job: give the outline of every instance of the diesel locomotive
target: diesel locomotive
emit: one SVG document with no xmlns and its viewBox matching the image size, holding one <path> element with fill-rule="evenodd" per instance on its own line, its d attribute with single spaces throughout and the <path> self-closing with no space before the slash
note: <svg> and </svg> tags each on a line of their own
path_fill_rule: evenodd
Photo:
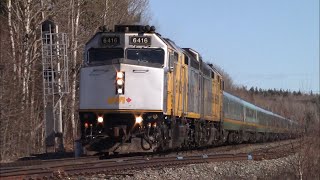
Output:
<svg viewBox="0 0 320 180">
<path fill-rule="evenodd" d="M 79 113 L 81 128 L 81 142 L 86 152 L 122 153 L 131 152 L 163 151 L 171 149 L 192 148 L 214 145 L 224 143 L 240 143 L 246 140 L 250 142 L 272 140 L 289 137 L 296 124 L 290 120 L 258 107 L 239 98 L 223 91 L 224 87 L 223 77 L 212 65 L 205 63 L 201 56 L 196 50 L 189 48 L 181 48 L 172 41 L 159 35 L 153 26 L 127 25 L 116 25 L 113 31 L 103 27 L 85 44 L 84 61 L 80 73 L 80 98 Z"/>
</svg>

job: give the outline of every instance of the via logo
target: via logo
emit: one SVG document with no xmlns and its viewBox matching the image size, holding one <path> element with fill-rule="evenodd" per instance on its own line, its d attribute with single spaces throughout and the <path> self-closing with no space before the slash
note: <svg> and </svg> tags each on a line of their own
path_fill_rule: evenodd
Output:
<svg viewBox="0 0 320 180">
<path fill-rule="evenodd" d="M 132 102 L 132 99 L 129 97 L 127 98 L 123 96 L 119 97 L 118 96 L 116 97 L 108 97 L 107 102 L 109 104 L 125 104 L 126 102 L 128 103 Z"/>
</svg>

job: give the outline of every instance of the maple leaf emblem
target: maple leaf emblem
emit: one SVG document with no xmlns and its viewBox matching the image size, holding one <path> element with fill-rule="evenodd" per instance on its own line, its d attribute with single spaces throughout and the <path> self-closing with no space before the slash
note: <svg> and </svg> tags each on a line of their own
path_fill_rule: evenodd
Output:
<svg viewBox="0 0 320 180">
<path fill-rule="evenodd" d="M 132 100 L 132 99 L 128 97 L 126 100 L 129 104 Z"/>
</svg>

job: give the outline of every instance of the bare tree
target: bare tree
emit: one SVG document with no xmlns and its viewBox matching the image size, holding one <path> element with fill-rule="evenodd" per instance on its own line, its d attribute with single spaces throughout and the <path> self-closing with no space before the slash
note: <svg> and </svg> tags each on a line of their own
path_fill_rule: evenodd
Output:
<svg viewBox="0 0 320 180">
<path fill-rule="evenodd" d="M 71 13 L 72 11 L 71 20 L 71 42 L 72 62 L 72 76 L 71 95 L 71 121 L 73 136 L 75 140 L 76 132 L 75 112 L 76 104 L 76 92 L 77 68 L 77 60 L 78 50 L 77 52 L 78 44 L 78 34 L 79 30 L 80 12 L 81 8 L 80 4 L 80 0 L 76 0 L 78 1 L 76 3 L 75 0 L 73 0 L 71 4 Z"/>
<path fill-rule="evenodd" d="M 12 57 L 14 61 L 13 64 L 13 68 L 14 72 L 17 72 L 17 62 L 15 62 L 16 60 L 16 51 L 14 37 L 13 33 L 12 16 L 12 1 L 10 0 L 8 0 L 7 6 L 8 12 L 8 22 L 10 38 L 11 45 Z M 22 75 L 18 75 L 19 80 L 21 76 Z M 18 72 L 20 72 L 19 70 Z"/>
<path fill-rule="evenodd" d="M 0 153 L 3 155 L 17 155 L 17 156 L 34 152 L 38 143 L 35 138 L 30 138 L 36 136 L 37 132 L 33 128 L 41 123 L 42 119 L 39 111 L 39 107 L 42 101 L 38 101 L 38 96 L 41 85 L 39 86 L 38 79 L 41 74 L 39 67 L 40 48 L 39 25 L 42 20 L 40 13 L 42 10 L 39 5 L 39 1 L 35 0 L 20 1 L 18 0 L 8 0 L 6 3 L 6 8 L 7 16 L 3 18 L 7 20 L 7 26 L 1 26 L 7 30 L 3 32 L 8 35 L 10 44 L 4 48 L 8 53 L 7 59 L 3 63 L 4 67 L 11 66 L 10 70 L 6 68 L 3 72 L 4 76 L 4 81 L 6 85 L 3 93 L 5 94 L 6 111 L 5 116 L 1 117 L 1 123 L 4 123 L 4 130 L 1 134 L 5 149 Z M 6 149 L 11 147 L 13 150 L 9 151 Z"/>
<path fill-rule="evenodd" d="M 314 133 L 313 135 L 305 136 L 304 135 L 297 141 L 292 142 L 292 152 L 295 154 L 290 158 L 288 158 L 288 162 L 291 166 L 293 172 L 297 178 L 298 179 L 302 180 L 303 179 L 319 179 L 320 177 L 319 173 L 320 157 L 320 149 L 319 151 L 320 144 L 318 138 Z"/>
</svg>

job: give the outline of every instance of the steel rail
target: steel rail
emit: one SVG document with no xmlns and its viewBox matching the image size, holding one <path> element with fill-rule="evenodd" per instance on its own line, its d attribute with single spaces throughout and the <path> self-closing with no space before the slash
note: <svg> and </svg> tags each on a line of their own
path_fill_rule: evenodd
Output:
<svg viewBox="0 0 320 180">
<path fill-rule="evenodd" d="M 52 178 L 57 176 L 70 176 L 80 174 L 96 173 L 100 172 L 105 173 L 111 173 L 132 168 L 134 169 L 146 167 L 162 167 L 173 166 L 196 163 L 204 163 L 221 161 L 248 160 L 248 153 L 241 153 L 235 154 L 231 153 L 225 154 L 215 152 L 216 148 L 210 148 L 206 149 L 191 151 L 185 151 L 185 154 L 173 154 L 174 152 L 165 155 L 156 153 L 152 154 L 148 153 L 144 155 L 135 156 L 130 154 L 122 156 L 110 156 L 109 159 L 101 159 L 97 156 L 93 157 L 71 158 L 48 160 L 35 160 L 18 163 L 18 166 L 5 166 L 0 168 L 0 179 L 9 179 L 40 178 L 48 177 Z M 274 146 L 255 149 L 250 154 L 255 160 L 272 159 L 285 156 L 293 152 L 293 148 L 290 148 L 295 143 L 290 141 L 291 142 L 280 143 Z M 227 146 L 221 147 L 224 152 L 237 149 L 238 145 L 234 145 L 229 147 Z M 195 151 L 198 155 L 194 155 Z"/>
<path fill-rule="evenodd" d="M 28 167 L 21 168 L 14 171 L 7 171 L 1 172 L 0 177 L 2 179 L 28 179 L 61 178 L 69 176 L 74 176 L 89 175 L 98 173 L 111 174 L 122 171 L 129 170 L 145 168 L 158 168 L 172 166 L 178 166 L 190 164 L 206 163 L 224 161 L 235 161 L 248 160 L 248 153 L 240 153 L 238 154 L 221 154 L 189 156 L 163 157 L 137 157 L 122 159 L 113 159 L 103 160 L 88 162 L 82 162 L 74 163 L 70 162 L 67 164 L 47 164 Z M 273 153 L 262 153 L 256 154 L 252 153 L 253 160 L 271 159 L 275 157 Z"/>
</svg>

